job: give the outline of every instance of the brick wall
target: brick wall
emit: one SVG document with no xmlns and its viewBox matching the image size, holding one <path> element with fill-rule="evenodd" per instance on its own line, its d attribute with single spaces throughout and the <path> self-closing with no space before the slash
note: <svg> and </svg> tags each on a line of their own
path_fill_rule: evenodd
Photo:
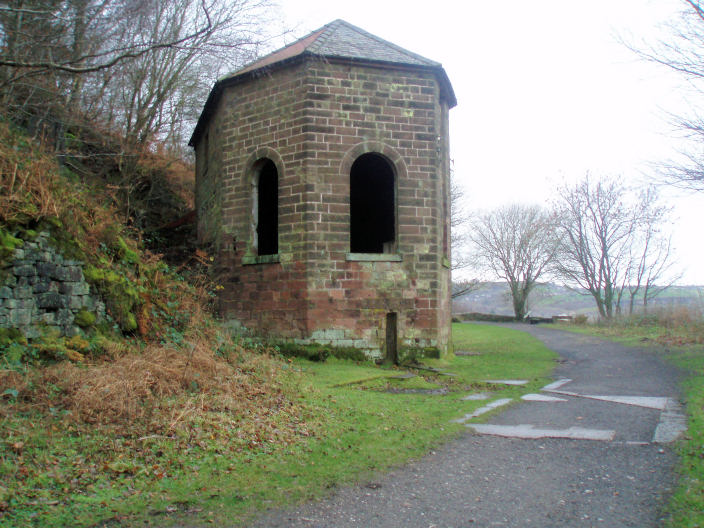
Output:
<svg viewBox="0 0 704 528">
<path fill-rule="evenodd" d="M 323 342 L 366 349 L 374 356 L 383 353 L 386 313 L 398 312 L 399 347 L 436 347 L 445 351 L 449 340 L 449 270 L 445 265 L 449 257 L 447 104 L 440 101 L 438 83 L 433 73 L 415 70 L 385 69 L 341 62 L 309 60 L 254 78 L 246 78 L 225 90 L 207 130 L 196 146 L 198 187 L 199 233 L 201 240 L 213 242 L 218 249 L 217 274 L 222 286 L 221 307 L 223 314 L 254 333 L 279 339 Z M 396 172 L 397 249 L 393 255 L 350 255 L 350 168 L 357 157 L 367 152 L 378 152 L 393 164 Z M 279 258 L 257 257 L 254 249 L 252 164 L 263 156 L 275 161 L 279 174 Z"/>
</svg>

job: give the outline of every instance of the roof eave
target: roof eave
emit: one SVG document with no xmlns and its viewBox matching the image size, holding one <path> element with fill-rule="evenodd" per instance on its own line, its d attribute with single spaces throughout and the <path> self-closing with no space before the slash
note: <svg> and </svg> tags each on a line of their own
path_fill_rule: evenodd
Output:
<svg viewBox="0 0 704 528">
<path fill-rule="evenodd" d="M 188 146 L 194 147 L 198 141 L 217 104 L 218 99 L 224 89 L 230 86 L 238 84 L 252 78 L 257 78 L 272 71 L 285 67 L 300 61 L 303 59 L 304 54 L 300 54 L 275 63 L 265 65 L 259 68 L 238 73 L 236 72 L 232 75 L 218 80 L 213 86 L 204 106 L 192 135 L 189 141 Z"/>
<path fill-rule="evenodd" d="M 391 68 L 401 70 L 409 70 L 426 71 L 434 73 L 440 85 L 440 97 L 448 103 L 448 107 L 452 108 L 457 105 L 457 102 L 454 90 L 447 74 L 442 66 L 438 63 L 435 65 L 428 65 L 408 64 L 396 62 L 379 61 L 349 57 L 322 57 L 328 60 L 333 60 L 341 62 L 369 65 L 382 68 Z"/>
<path fill-rule="evenodd" d="M 220 80 L 215 83 L 208 97 L 189 142 L 188 146 L 195 147 L 217 104 L 217 100 L 225 88 L 253 78 L 257 78 L 272 71 L 303 61 L 308 58 L 315 58 L 337 62 L 369 65 L 377 67 L 390 68 L 402 70 L 412 70 L 429 71 L 435 74 L 440 86 L 440 97 L 447 102 L 449 109 L 457 105 L 456 97 L 449 78 L 441 65 L 434 66 L 381 61 L 349 57 L 342 57 L 319 55 L 305 51 L 304 52 L 275 63 L 265 65 L 259 68 L 238 73 Z"/>
</svg>

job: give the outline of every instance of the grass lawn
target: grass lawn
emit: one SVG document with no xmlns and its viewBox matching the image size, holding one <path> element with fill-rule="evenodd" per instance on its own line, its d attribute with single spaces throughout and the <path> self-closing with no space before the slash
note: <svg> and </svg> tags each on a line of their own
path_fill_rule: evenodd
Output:
<svg viewBox="0 0 704 528">
<path fill-rule="evenodd" d="M 671 528 L 695 528 L 704 526 L 704 347 L 701 343 L 704 339 L 701 324 L 673 325 L 663 325 L 656 324 L 640 326 L 605 325 L 593 326 L 558 325 L 560 329 L 600 336 L 620 342 L 627 345 L 660 347 L 672 362 L 688 374 L 682 385 L 688 416 L 688 431 L 675 447 L 680 458 L 679 467 L 680 478 L 678 487 L 672 497 L 668 508 L 670 515 L 667 526 Z"/>
<path fill-rule="evenodd" d="M 336 486 L 373 479 L 376 474 L 424 455 L 433 447 L 460 434 L 465 426 L 449 423 L 487 402 L 463 401 L 461 397 L 476 391 L 491 392 L 491 398 L 517 397 L 545 385 L 556 356 L 528 333 L 488 325 L 454 324 L 453 329 L 455 348 L 464 354 L 444 360 L 428 360 L 425 366 L 455 374 L 449 377 L 431 370 L 378 367 L 373 364 L 331 359 L 321 364 L 297 359 L 277 362 L 282 375 L 298 390 L 301 413 L 298 440 L 276 441 L 275 426 L 250 445 L 233 446 L 214 420 L 203 420 L 202 430 L 180 440 L 168 437 L 131 438 L 96 427 L 92 432 L 65 425 L 58 410 L 56 416 L 0 414 L 3 441 L 0 445 L 0 502 L 5 506 L 0 517 L 1 526 L 102 526 L 142 526 L 146 524 L 203 526 L 242 523 L 264 507 L 289 504 L 323 496 Z M 521 387 L 487 384 L 485 379 L 528 379 L 530 383 Z"/>
<path fill-rule="evenodd" d="M 680 457 L 680 470 L 681 476 L 678 488 L 672 498 L 669 509 L 672 516 L 670 523 L 671 528 L 691 528 L 704 526 L 704 346 L 688 346 L 674 351 L 670 356 L 673 362 L 690 374 L 682 386 L 685 395 L 689 417 L 687 434 L 677 447 Z"/>
</svg>

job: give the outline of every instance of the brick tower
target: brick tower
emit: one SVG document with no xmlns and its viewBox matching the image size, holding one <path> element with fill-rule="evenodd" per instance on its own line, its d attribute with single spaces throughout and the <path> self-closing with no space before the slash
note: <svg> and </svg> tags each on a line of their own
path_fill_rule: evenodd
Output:
<svg viewBox="0 0 704 528">
<path fill-rule="evenodd" d="M 217 280 L 221 286 L 220 303 L 222 315 L 243 331 L 273 340 L 306 344 L 318 343 L 362 349 L 370 356 L 396 360 L 410 354 L 447 352 L 450 340 L 449 208 L 450 204 L 448 112 L 457 102 L 443 66 L 381 39 L 339 19 L 215 83 L 190 141 L 196 152 L 196 199 L 199 241 L 215 247 Z"/>
</svg>

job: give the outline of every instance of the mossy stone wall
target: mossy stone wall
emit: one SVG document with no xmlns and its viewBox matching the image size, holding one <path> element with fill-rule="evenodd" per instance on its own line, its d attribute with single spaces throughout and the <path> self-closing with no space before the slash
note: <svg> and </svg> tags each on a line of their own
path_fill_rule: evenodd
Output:
<svg viewBox="0 0 704 528">
<path fill-rule="evenodd" d="M 40 232 L 34 240 L 24 242 L 21 246 L 14 249 L 10 258 L 0 263 L 0 327 L 18 329 L 28 338 L 38 337 L 43 329 L 53 329 L 63 335 L 74 335 L 78 333 L 80 325 L 92 324 L 103 319 L 105 315 L 105 306 L 98 296 L 91 292 L 91 287 L 85 280 L 81 261 L 65 259 L 60 252 L 49 244 L 50 236 L 48 232 Z"/>
</svg>

